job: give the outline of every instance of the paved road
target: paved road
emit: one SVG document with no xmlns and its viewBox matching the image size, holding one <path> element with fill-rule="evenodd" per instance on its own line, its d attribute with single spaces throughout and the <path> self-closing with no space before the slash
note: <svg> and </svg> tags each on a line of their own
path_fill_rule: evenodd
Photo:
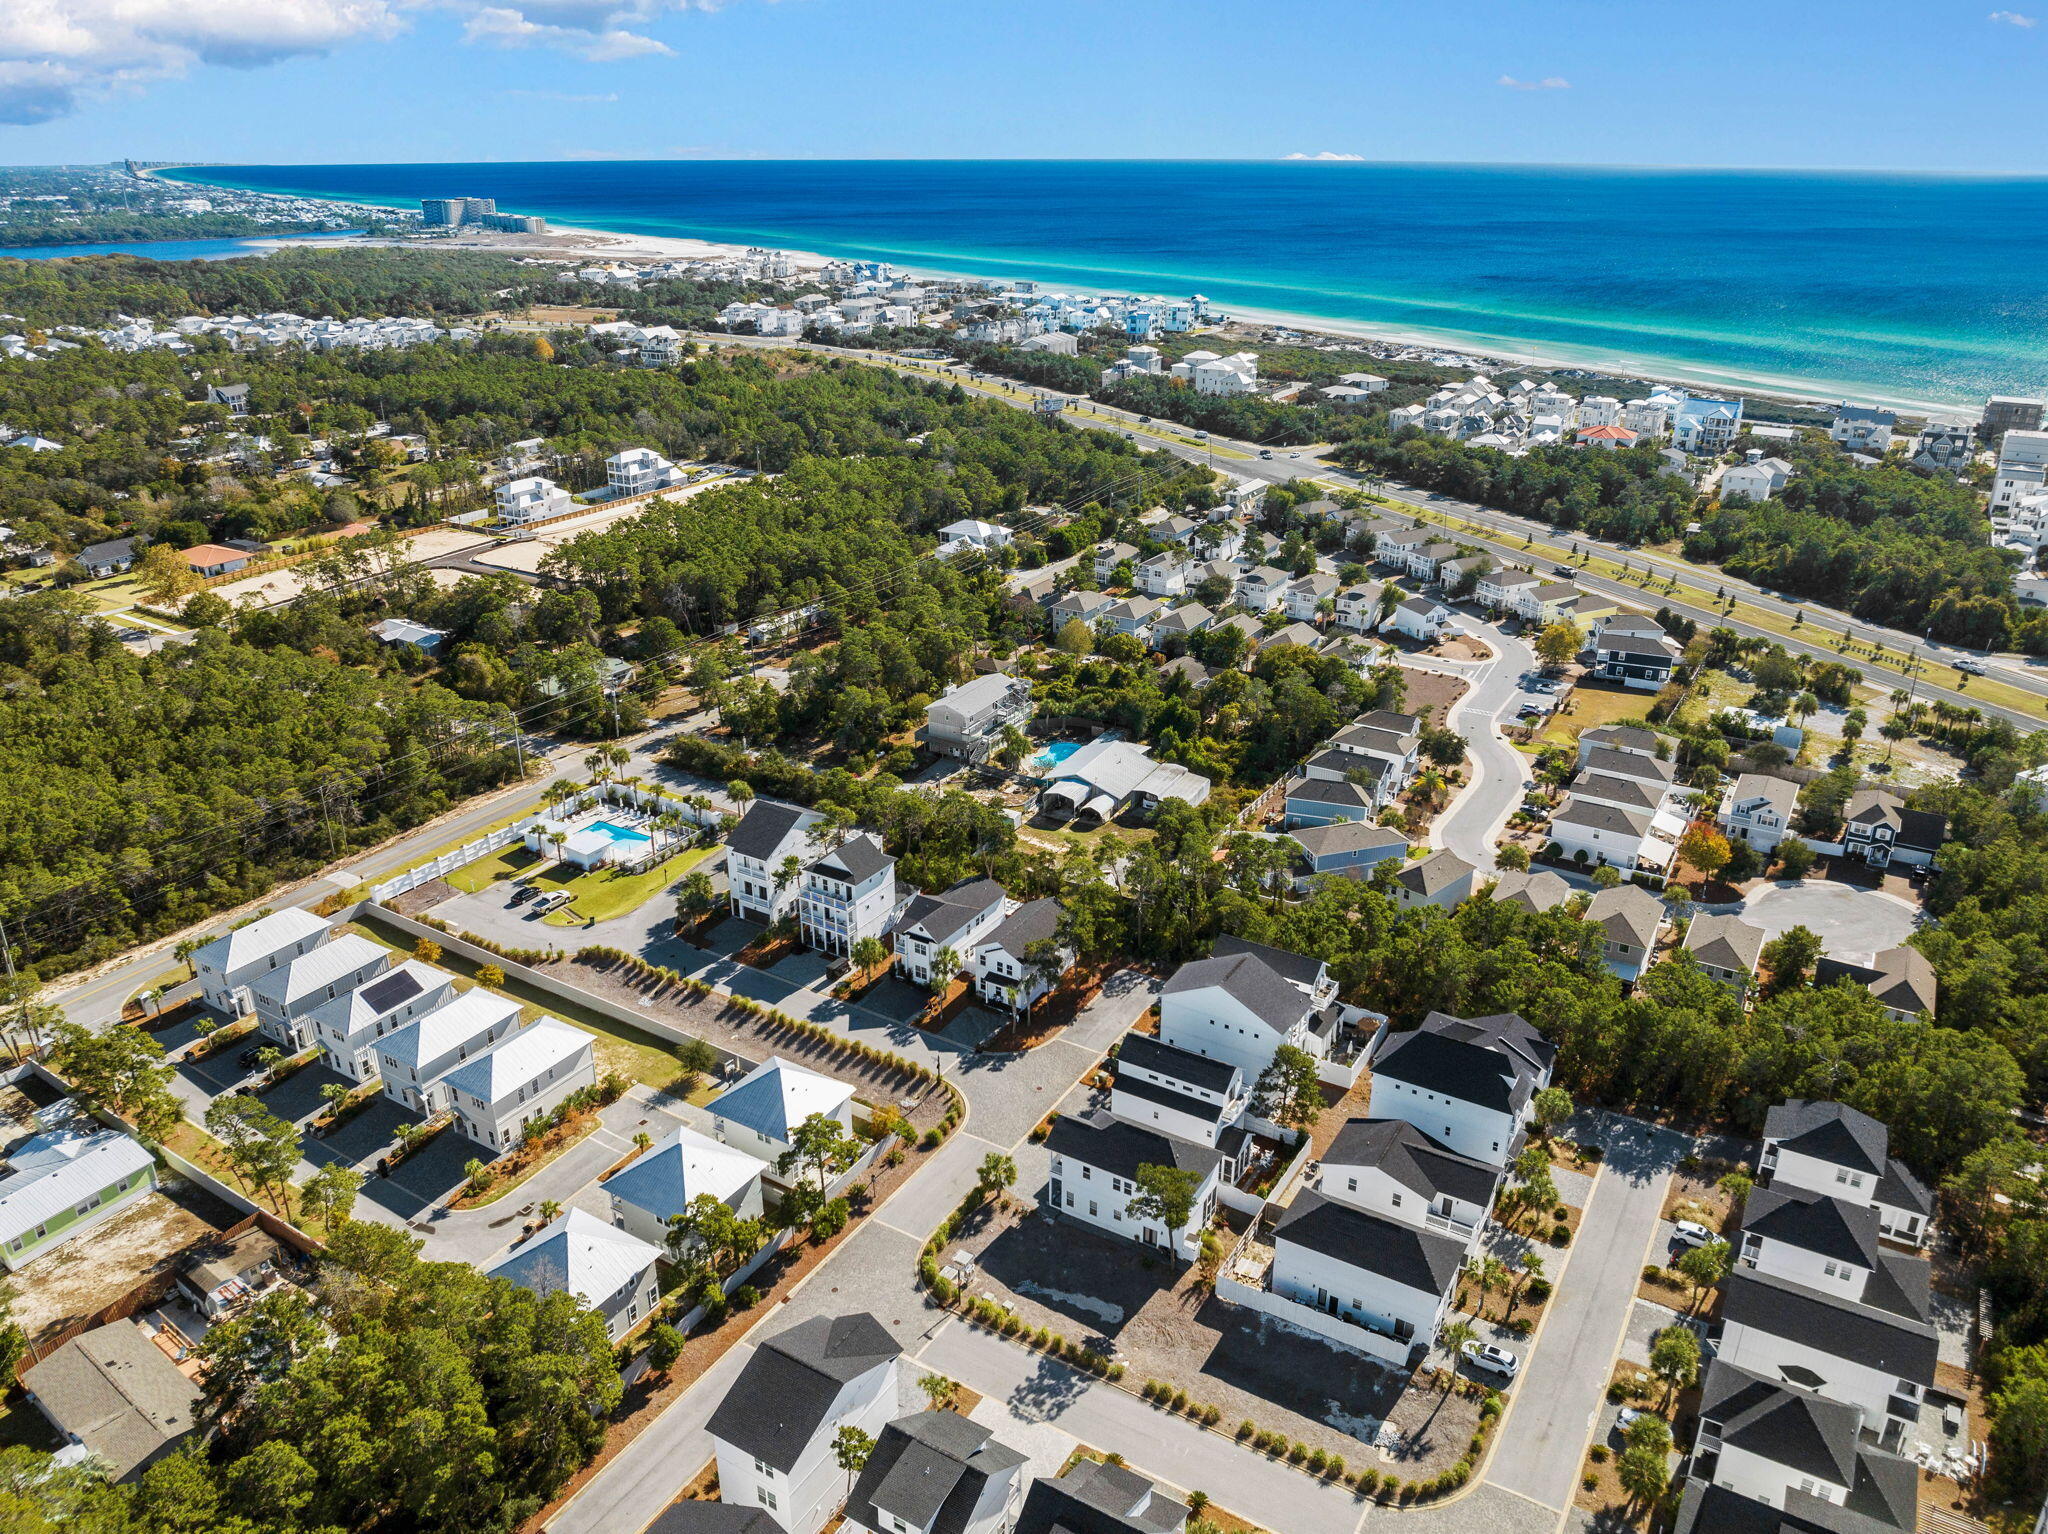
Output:
<svg viewBox="0 0 2048 1534">
<path fill-rule="evenodd" d="M 1430 838 L 1432 846 L 1450 849 L 1484 871 L 1494 868 L 1495 843 L 1504 822 L 1522 800 L 1529 762 L 1498 733 L 1498 716 L 1520 692 L 1517 679 L 1536 663 L 1532 650 L 1522 641 L 1490 629 L 1483 636 L 1497 657 L 1473 675 L 1471 689 L 1459 700 L 1446 724 L 1464 736 L 1471 751 L 1472 779 L 1437 821 Z M 1477 633 L 1479 626 L 1462 620 L 1458 627 Z"/>
<path fill-rule="evenodd" d="M 1487 1475 L 1487 1483 L 1559 1512 L 1570 1506 L 1580 1467 L 1632 1309 L 1636 1286 L 1656 1233 L 1670 1174 L 1691 1148 L 1686 1136 L 1604 1114 L 1597 1134 L 1607 1153 L 1536 1346 L 1515 1389 Z"/>
<path fill-rule="evenodd" d="M 890 1197 L 786 1299 L 593 1479 L 549 1524 L 549 1534 L 636 1534 L 667 1506 L 712 1455 L 705 1426 L 755 1342 L 816 1315 L 869 1310 L 914 1353 L 946 1316 L 928 1305 L 916 1282 L 916 1256 L 926 1236 L 975 1184 L 980 1160 L 991 1151 L 1003 1150 L 1025 1162 L 1027 1135 L 1157 996 L 1159 982 L 1134 970 L 1113 976 L 1101 995 L 1061 1037 L 1027 1054 L 956 1061 L 952 1075 L 971 1104 L 966 1127 Z M 1143 1468 L 1149 1452 L 1138 1439 L 1125 1450 Z"/>
</svg>

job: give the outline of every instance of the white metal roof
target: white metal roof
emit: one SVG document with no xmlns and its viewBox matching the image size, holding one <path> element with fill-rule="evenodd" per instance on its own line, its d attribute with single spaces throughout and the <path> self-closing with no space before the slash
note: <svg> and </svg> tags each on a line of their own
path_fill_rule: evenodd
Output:
<svg viewBox="0 0 2048 1534">
<path fill-rule="evenodd" d="M 592 1047 L 592 1036 L 552 1016 L 544 1016 L 495 1045 L 492 1049 L 449 1072 L 444 1079 L 449 1086 L 488 1103 L 497 1101 L 561 1063 Z"/>
<path fill-rule="evenodd" d="M 391 951 L 358 934 L 347 934 L 316 947 L 258 978 L 251 987 L 256 993 L 285 1006 L 328 985 L 349 977 L 371 964 L 389 961 Z"/>
<path fill-rule="evenodd" d="M 607 1224 L 581 1209 L 571 1209 L 566 1215 L 486 1269 L 487 1276 L 501 1277 L 544 1296 L 566 1290 L 595 1308 L 646 1271 L 661 1254 L 657 1248 Z"/>
<path fill-rule="evenodd" d="M 378 1043 L 379 1052 L 397 1064 L 415 1070 L 452 1053 L 462 1045 L 481 1039 L 487 1031 L 518 1017 L 520 1004 L 479 986 L 402 1027 Z"/>
<path fill-rule="evenodd" d="M 257 919 L 205 944 L 193 954 L 195 965 L 223 972 L 229 972 L 262 959 L 316 932 L 326 931 L 330 923 L 303 908 L 288 907 Z"/>
<path fill-rule="evenodd" d="M 95 1193 L 151 1165 L 153 1157 L 137 1140 L 116 1130 L 66 1128 L 35 1136 L 21 1145 L 10 1159 L 10 1174 L 0 1180 L 0 1240 L 8 1240 L 42 1222 L 68 1212 Z"/>
</svg>

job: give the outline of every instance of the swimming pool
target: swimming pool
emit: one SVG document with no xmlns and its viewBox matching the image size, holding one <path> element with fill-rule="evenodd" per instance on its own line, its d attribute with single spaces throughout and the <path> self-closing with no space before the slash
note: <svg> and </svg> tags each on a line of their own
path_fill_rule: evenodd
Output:
<svg viewBox="0 0 2048 1534">
<path fill-rule="evenodd" d="M 1055 741 L 1040 749 L 1028 759 L 1028 766 L 1035 771 L 1045 773 L 1057 768 L 1068 758 L 1081 749 L 1083 743 L 1076 741 Z"/>
<path fill-rule="evenodd" d="M 651 844 L 652 839 L 650 835 L 638 829 L 607 820 L 598 820 L 591 823 L 586 829 L 604 833 L 615 844 Z"/>
</svg>

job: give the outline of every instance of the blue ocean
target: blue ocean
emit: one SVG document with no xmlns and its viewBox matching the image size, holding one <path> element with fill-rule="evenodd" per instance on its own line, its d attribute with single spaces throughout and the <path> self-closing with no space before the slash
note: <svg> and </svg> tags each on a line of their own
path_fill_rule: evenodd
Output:
<svg viewBox="0 0 2048 1534">
<path fill-rule="evenodd" d="M 1288 315 L 1358 330 L 1737 387 L 1775 388 L 1868 401 L 1975 406 L 1989 393 L 2037 393 L 2048 386 L 2048 178 L 1349 163 L 1229 162 L 657 161 L 209 167 L 175 174 L 200 183 L 408 205 L 425 196 L 472 195 L 573 227 L 759 244 L 1099 291 L 1199 292 L 1239 316 Z"/>
</svg>

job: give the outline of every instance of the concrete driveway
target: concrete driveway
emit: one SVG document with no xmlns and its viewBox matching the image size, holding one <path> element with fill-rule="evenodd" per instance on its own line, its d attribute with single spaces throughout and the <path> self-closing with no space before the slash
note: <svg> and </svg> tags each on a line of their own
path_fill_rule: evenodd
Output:
<svg viewBox="0 0 2048 1534">
<path fill-rule="evenodd" d="M 1522 642 L 1464 618 L 1457 625 L 1462 632 L 1481 634 L 1496 653 L 1496 659 L 1468 672 L 1473 685 L 1452 710 L 1446 725 L 1464 736 L 1469 746 L 1471 779 L 1432 829 L 1431 846 L 1451 849 L 1486 873 L 1494 869 L 1494 845 L 1503 824 L 1520 802 L 1531 763 L 1499 734 L 1498 726 L 1504 711 L 1509 719 L 1521 690 L 1517 679 L 1534 664 L 1534 653 Z"/>
<path fill-rule="evenodd" d="M 1752 891 L 1736 909 L 1744 919 L 1764 929 L 1773 938 L 1797 924 L 1805 926 L 1821 939 L 1824 951 L 1830 955 L 1873 953 L 1902 944 L 1919 924 L 1919 911 L 1897 896 L 1838 883 L 1810 881 L 1776 883 Z"/>
</svg>

